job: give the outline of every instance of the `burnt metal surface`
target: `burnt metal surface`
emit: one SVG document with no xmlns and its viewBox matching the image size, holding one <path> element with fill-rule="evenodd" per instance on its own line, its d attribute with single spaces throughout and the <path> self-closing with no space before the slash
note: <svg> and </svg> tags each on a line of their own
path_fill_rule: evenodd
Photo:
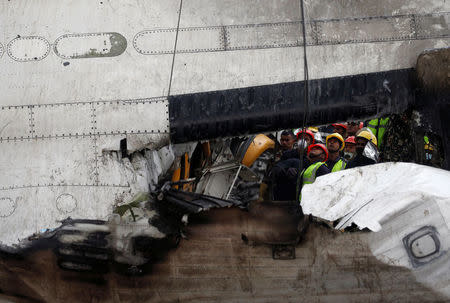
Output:
<svg viewBox="0 0 450 303">
<path fill-rule="evenodd" d="M 187 192 L 173 189 L 169 189 L 164 192 L 163 201 L 158 204 L 160 210 L 163 208 L 167 209 L 171 212 L 181 214 L 190 214 L 208 210 L 212 208 L 219 208 L 237 206 L 241 206 L 241 202 L 221 199 L 214 197 L 195 193 Z"/>
<path fill-rule="evenodd" d="M 211 138 L 261 132 L 279 129 L 295 128 L 302 125 L 305 109 L 304 95 L 305 81 L 294 82 L 191 94 L 173 96 L 169 97 L 170 132 L 172 141 L 176 143 Z M 414 102 L 413 69 L 404 69 L 382 72 L 313 80 L 308 83 L 310 96 L 307 125 L 317 125 L 354 119 L 359 120 L 391 113 L 399 113 L 403 111 Z"/>
<path fill-rule="evenodd" d="M 240 234 L 249 228 L 248 213 L 234 207 L 203 212 L 193 217 L 187 229 L 188 240 L 181 241 L 177 249 L 168 251 L 166 257 L 153 264 L 147 274 L 138 276 L 125 276 L 115 272 L 102 273 L 65 271 L 56 264 L 57 257 L 49 250 L 38 251 L 20 260 L 15 260 L 0 258 L 0 300 L 31 302 L 227 302 L 365 302 L 448 302 L 447 298 L 418 282 L 411 270 L 382 263 L 373 256 L 364 233 L 342 233 L 313 224 L 308 230 L 302 243 L 296 247 L 296 258 L 289 260 L 272 260 L 272 246 L 249 246 L 240 239 Z"/>
<path fill-rule="evenodd" d="M 415 106 L 421 114 L 421 122 L 426 128 L 442 138 L 443 154 L 444 161 L 443 168 L 450 170 L 450 101 L 450 76 L 449 72 L 450 58 L 450 48 L 445 48 L 433 50 L 425 51 L 417 58 L 417 71 L 418 89 L 416 95 Z"/>
</svg>

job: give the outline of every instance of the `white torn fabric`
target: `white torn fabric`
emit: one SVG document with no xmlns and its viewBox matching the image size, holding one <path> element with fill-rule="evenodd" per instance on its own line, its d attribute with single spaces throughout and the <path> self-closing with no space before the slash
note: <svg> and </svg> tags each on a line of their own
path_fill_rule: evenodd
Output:
<svg viewBox="0 0 450 303">
<path fill-rule="evenodd" d="M 380 231 L 382 224 L 399 213 L 407 211 L 421 201 L 435 201 L 439 206 L 446 223 L 449 225 L 450 201 L 450 171 L 409 163 L 381 163 L 374 165 L 360 167 L 333 173 L 317 178 L 314 184 L 305 185 L 302 190 L 302 204 L 303 212 L 330 221 L 341 220 L 335 228 L 342 229 L 354 223 L 361 229 L 367 228 L 373 231 Z"/>
</svg>

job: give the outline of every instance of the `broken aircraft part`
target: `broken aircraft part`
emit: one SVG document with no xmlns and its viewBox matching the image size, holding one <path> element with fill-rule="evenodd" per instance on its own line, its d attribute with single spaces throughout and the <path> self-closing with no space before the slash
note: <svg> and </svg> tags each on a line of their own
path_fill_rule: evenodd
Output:
<svg viewBox="0 0 450 303">
<path fill-rule="evenodd" d="M 12 246 L 45 228 L 53 231 L 68 216 L 105 225 L 112 211 L 139 193 L 153 190 L 177 158 L 186 153 L 191 157 L 196 143 L 175 147 L 168 144 L 267 131 L 302 125 L 305 112 L 313 124 L 366 118 L 402 111 L 410 105 L 419 106 L 425 126 L 447 139 L 448 95 L 416 91 L 414 67 L 418 56 L 425 50 L 448 47 L 450 37 L 448 24 L 449 8 L 446 0 L 380 1 L 371 6 L 359 1 L 305 1 L 304 20 L 300 18 L 300 2 L 296 0 L 228 1 L 212 0 L 206 5 L 200 0 L 185 1 L 133 0 L 103 2 L 52 0 L 47 3 L 12 1 L 0 3 L 0 22 L 5 29 L 0 35 L 0 88 L 2 95 L 0 111 L 1 193 L 0 242 Z M 211 218 L 203 217 L 210 225 L 193 224 L 192 235 L 204 241 L 183 255 L 182 246 L 191 244 L 181 241 L 181 256 L 169 251 L 168 262 L 153 271 L 165 273 L 160 280 L 148 275 L 147 280 L 123 279 L 112 273 L 107 277 L 94 272 L 83 276 L 60 270 L 53 255 L 47 251 L 31 251 L 23 263 L 2 259 L 0 290 L 7 299 L 20 297 L 43 301 L 61 301 L 61 291 L 80 301 L 101 300 L 118 301 L 129 296 L 128 287 L 141 289 L 140 295 L 155 300 L 214 300 L 230 290 L 230 301 L 270 300 L 276 292 L 286 301 L 304 296 L 362 300 L 372 294 L 381 300 L 446 300 L 434 292 L 443 286 L 437 282 L 431 289 L 416 281 L 416 274 L 375 260 L 362 233 L 334 237 L 337 233 L 313 228 L 304 251 L 296 253 L 297 261 L 275 272 L 275 279 L 268 277 L 265 258 L 252 258 L 263 250 L 235 243 L 247 221 L 245 212 L 230 210 L 211 210 Z M 138 274 L 149 239 L 137 237 L 132 241 L 115 241 L 121 261 L 127 262 L 124 272 Z M 76 249 L 64 248 L 62 254 L 78 253 L 93 262 L 104 262 L 109 253 L 82 247 L 75 241 Z M 220 178 L 208 191 L 240 200 L 252 196 L 252 189 L 243 198 Z M 411 239 L 420 249 L 413 252 L 414 257 L 432 252 L 431 238 Z M 148 229 L 148 224 L 134 227 L 135 219 L 151 215 L 129 208 L 127 215 L 133 230 Z M 351 263 L 352 273 L 348 273 L 348 258 L 335 252 L 332 246 L 348 248 L 350 256 L 363 257 Z M 91 263 L 67 261 L 67 268 L 89 271 Z M 161 216 L 151 221 L 166 220 L 158 226 L 173 232 L 170 221 Z M 230 265 L 219 278 L 215 277 L 217 263 Z M 238 179 L 235 187 L 254 189 L 254 185 Z M 311 96 L 310 105 L 302 102 L 306 85 Z M 450 149 L 446 142 L 446 169 L 450 168 Z M 304 57 L 309 61 L 309 82 L 305 77 Z M 234 158 L 232 152 L 218 156 L 214 150 L 212 157 Z M 431 271 L 427 265 L 421 267 L 427 280 Z M 86 287 L 86 283 L 111 286 L 107 288 Z M 136 247 L 136 261 L 128 252 L 130 247 Z M 344 286 L 350 284 L 351 294 L 341 294 Z M 205 255 L 210 267 L 204 268 L 201 259 Z M 196 275 L 214 282 L 204 285 Z M 225 260 L 210 255 L 219 250 Z M 71 238 L 81 240 L 88 231 Z M 318 250 L 321 241 L 331 245 Z M 194 267 L 186 266 L 186 260 L 193 260 Z M 446 278 L 437 267 L 433 272 Z M 235 276 L 237 283 L 223 277 Z M 107 235 L 98 235 L 100 244 Z M 414 281 L 402 286 L 398 281 Z M 358 260 L 369 266 L 362 269 Z M 301 30 L 303 20 L 307 31 Z M 231 182 L 237 176 L 231 172 Z M 186 287 L 194 291 L 185 294 Z M 391 239 L 388 231 L 383 237 Z"/>
</svg>

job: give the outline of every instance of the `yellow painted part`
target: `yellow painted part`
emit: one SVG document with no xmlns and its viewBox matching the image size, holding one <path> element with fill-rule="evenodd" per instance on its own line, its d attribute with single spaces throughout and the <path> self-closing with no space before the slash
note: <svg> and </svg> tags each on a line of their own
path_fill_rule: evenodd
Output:
<svg viewBox="0 0 450 303">
<path fill-rule="evenodd" d="M 308 130 L 313 131 L 311 132 L 317 133 L 318 131 L 318 127 L 308 127 Z"/>
<path fill-rule="evenodd" d="M 184 180 L 189 178 L 190 166 L 189 157 L 187 153 L 186 152 L 182 158 L 181 156 L 180 162 L 181 162 L 178 168 L 176 168 L 172 176 L 172 182 L 177 182 L 181 180 Z M 192 191 L 192 184 L 183 184 L 183 190 Z M 182 177 L 181 175 L 182 167 L 184 167 L 184 174 Z M 179 188 L 179 186 L 177 185 L 173 185 L 174 190 Z"/>
<path fill-rule="evenodd" d="M 181 164 L 184 165 L 184 173 L 183 180 L 188 179 L 189 177 L 190 166 L 189 157 L 187 153 L 185 153 L 184 158 L 184 163 Z M 192 184 L 184 184 L 183 186 L 183 190 L 188 191 L 192 191 Z"/>
<path fill-rule="evenodd" d="M 180 181 L 181 169 L 182 168 L 177 168 L 174 172 L 172 176 L 171 182 L 172 180 L 172 182 L 176 182 Z M 173 187 L 174 189 L 178 189 L 178 185 L 174 185 Z"/>
<path fill-rule="evenodd" d="M 275 142 L 265 135 L 261 134 L 258 134 L 253 140 L 252 142 L 247 149 L 241 163 L 249 168 L 259 156 L 265 151 L 272 148 L 272 149 L 275 148 Z"/>
</svg>

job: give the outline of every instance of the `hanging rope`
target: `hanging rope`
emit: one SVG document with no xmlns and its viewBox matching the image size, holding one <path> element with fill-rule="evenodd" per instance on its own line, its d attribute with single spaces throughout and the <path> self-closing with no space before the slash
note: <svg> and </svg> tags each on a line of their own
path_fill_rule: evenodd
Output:
<svg viewBox="0 0 450 303">
<path fill-rule="evenodd" d="M 306 35 L 306 30 L 304 10 L 304 1 L 300 0 L 302 25 L 303 46 L 304 56 L 303 55 L 304 61 L 304 84 L 305 82 L 304 91 L 304 110 L 303 125 L 302 129 L 304 130 L 306 126 L 307 121 L 309 112 L 309 75 L 308 68 L 307 53 L 307 49 L 306 44 L 307 46 Z"/>
<path fill-rule="evenodd" d="M 176 33 L 174 47 L 172 61 L 170 76 L 169 83 L 168 91 L 167 95 L 170 96 L 173 74 L 175 59 L 179 31 L 180 22 L 182 10 L 183 0 L 180 0 L 180 4 L 178 18 Z"/>
<path fill-rule="evenodd" d="M 307 56 L 307 49 L 306 44 L 307 46 L 306 35 L 306 26 L 304 10 L 304 0 L 299 0 L 300 3 L 301 15 L 302 32 L 303 44 L 304 80 L 304 110 L 302 130 L 302 134 L 301 138 L 303 143 L 304 142 L 306 131 L 305 133 L 309 112 L 309 78 Z M 297 192 L 296 196 L 297 198 L 300 194 L 299 190 L 302 179 L 304 167 L 304 149 L 305 148 L 301 147 L 300 152 L 300 164 L 298 177 L 297 182 Z"/>
</svg>

